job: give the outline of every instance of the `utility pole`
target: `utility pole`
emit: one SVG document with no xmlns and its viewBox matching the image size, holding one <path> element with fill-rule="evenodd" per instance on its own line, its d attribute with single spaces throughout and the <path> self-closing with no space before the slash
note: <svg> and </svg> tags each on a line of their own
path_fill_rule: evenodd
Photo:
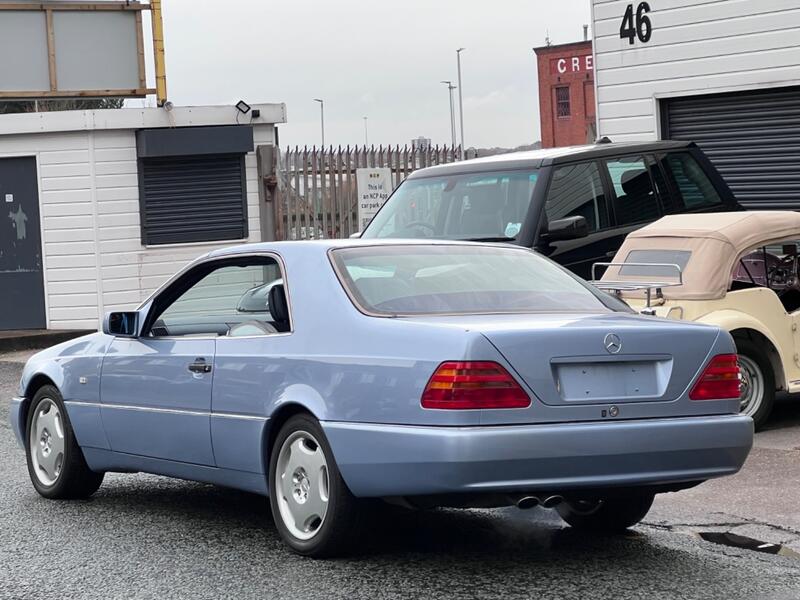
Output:
<svg viewBox="0 0 800 600">
<path fill-rule="evenodd" d="M 453 82 L 448 80 L 444 80 L 439 83 L 446 84 L 448 89 L 449 95 L 450 117 L 451 127 L 451 138 L 452 146 L 455 147 L 456 145 L 456 132 L 454 110 L 454 104 L 453 91 L 457 88 L 451 83 Z"/>
<path fill-rule="evenodd" d="M 319 103 L 320 107 L 320 112 L 321 134 L 321 143 L 323 150 L 325 147 L 325 138 L 324 115 L 324 100 L 317 98 L 315 98 L 314 101 Z"/>
<path fill-rule="evenodd" d="M 460 54 L 465 48 L 461 47 L 456 50 L 457 55 L 458 83 L 459 118 L 460 122 L 460 136 L 461 140 L 460 159 L 464 161 L 465 155 L 464 130 L 463 99 L 462 90 L 461 59 Z"/>
<path fill-rule="evenodd" d="M 366 116 L 363 117 L 364 123 L 364 132 L 365 146 L 368 146 L 368 123 L 367 125 L 368 117 Z"/>
</svg>

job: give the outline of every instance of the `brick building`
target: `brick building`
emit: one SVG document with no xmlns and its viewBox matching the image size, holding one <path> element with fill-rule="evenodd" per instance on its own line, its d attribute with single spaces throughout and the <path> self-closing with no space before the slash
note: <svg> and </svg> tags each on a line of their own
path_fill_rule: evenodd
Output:
<svg viewBox="0 0 800 600">
<path fill-rule="evenodd" d="M 592 41 L 583 41 L 574 43 L 546 46 L 534 49 L 537 56 L 542 147 L 554 147 L 576 145 L 594 142 L 596 136 L 594 75 L 592 49 Z"/>
</svg>

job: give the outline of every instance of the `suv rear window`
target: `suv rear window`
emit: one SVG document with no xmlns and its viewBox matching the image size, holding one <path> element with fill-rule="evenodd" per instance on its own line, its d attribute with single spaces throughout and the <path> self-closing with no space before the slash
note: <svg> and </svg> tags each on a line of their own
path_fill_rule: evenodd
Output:
<svg viewBox="0 0 800 600">
<path fill-rule="evenodd" d="M 479 239 L 516 238 L 527 215 L 538 174 L 538 170 L 517 170 L 511 171 L 485 172 L 410 179 L 401 184 L 362 234 L 361 238 L 406 238 Z"/>
<path fill-rule="evenodd" d="M 359 247 L 334 250 L 331 254 L 339 278 L 353 301 L 363 312 L 391 316 L 460 314 L 609 311 L 591 288 L 548 260 L 526 249 L 509 247 L 437 245 Z"/>
<path fill-rule="evenodd" d="M 605 161 L 606 167 L 615 192 L 614 210 L 618 226 L 630 224 L 650 222 L 658 219 L 661 215 L 661 211 L 644 157 L 640 156 L 633 156 Z"/>
<path fill-rule="evenodd" d="M 680 198 L 677 207 L 679 211 L 705 208 L 722 204 L 722 200 L 708 176 L 692 155 L 686 151 L 681 153 L 671 153 L 667 154 L 662 164 L 671 174 L 678 190 Z"/>
</svg>

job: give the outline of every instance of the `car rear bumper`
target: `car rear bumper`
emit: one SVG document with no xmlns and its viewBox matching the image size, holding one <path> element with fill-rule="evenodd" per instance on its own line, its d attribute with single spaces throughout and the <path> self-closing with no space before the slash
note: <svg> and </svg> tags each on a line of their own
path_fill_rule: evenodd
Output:
<svg viewBox="0 0 800 600">
<path fill-rule="evenodd" d="M 557 491 L 624 486 L 655 486 L 684 482 L 695 482 L 736 473 L 743 465 L 753 442 L 753 425 L 750 417 L 735 415 L 609 422 L 510 426 L 440 427 L 331 422 L 322 423 L 342 476 L 355 495 L 366 497 L 488 492 Z"/>
<path fill-rule="evenodd" d="M 24 437 L 22 415 L 23 406 L 26 399 L 21 397 L 15 397 L 11 399 L 9 407 L 9 419 L 12 429 L 19 444 L 24 447 Z"/>
</svg>

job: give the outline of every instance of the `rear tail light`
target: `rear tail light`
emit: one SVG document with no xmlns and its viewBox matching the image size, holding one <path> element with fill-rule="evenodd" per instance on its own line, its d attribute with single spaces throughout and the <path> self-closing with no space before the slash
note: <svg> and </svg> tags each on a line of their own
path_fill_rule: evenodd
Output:
<svg viewBox="0 0 800 600">
<path fill-rule="evenodd" d="M 481 361 L 469 361 L 465 362 L 446 362 L 441 364 L 434 373 L 426 386 L 421 399 L 422 408 L 451 410 L 477 409 L 524 408 L 530 406 L 531 401 L 528 395 L 504 367 L 495 362 Z"/>
<path fill-rule="evenodd" d="M 724 354 L 715 356 L 706 367 L 702 374 L 690 392 L 689 396 L 691 400 L 739 399 L 740 395 L 740 376 L 737 354 Z"/>
</svg>

